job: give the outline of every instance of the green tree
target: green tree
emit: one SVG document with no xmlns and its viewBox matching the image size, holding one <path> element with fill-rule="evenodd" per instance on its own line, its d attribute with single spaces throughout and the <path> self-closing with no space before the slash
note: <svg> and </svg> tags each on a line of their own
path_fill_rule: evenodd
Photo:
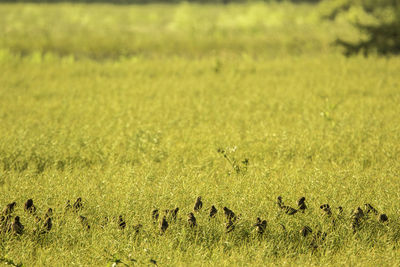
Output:
<svg viewBox="0 0 400 267">
<path fill-rule="evenodd" d="M 366 36 L 357 42 L 352 42 L 339 38 L 334 43 L 341 46 L 345 49 L 345 55 L 349 56 L 360 53 L 367 55 L 372 52 L 375 52 L 382 55 L 396 54 L 400 54 L 400 0 L 336 0 L 334 1 L 327 1 L 323 4 L 329 7 L 329 11 L 324 14 L 324 18 L 333 20 L 341 13 L 347 12 L 355 7 L 359 8 L 372 19 L 368 21 L 362 21 L 358 20 L 352 24 Z"/>
</svg>

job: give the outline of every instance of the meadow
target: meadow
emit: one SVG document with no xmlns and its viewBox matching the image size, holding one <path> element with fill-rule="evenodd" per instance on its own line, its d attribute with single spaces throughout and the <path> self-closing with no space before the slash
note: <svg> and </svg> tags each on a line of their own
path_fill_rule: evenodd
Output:
<svg viewBox="0 0 400 267">
<path fill-rule="evenodd" d="M 13 201 L 17 203 L 14 214 L 21 217 L 25 233 L 18 235 L 3 230 L 0 236 L 0 261 L 11 265 L 38 266 L 111 266 L 154 265 L 153 260 L 160 266 L 335 265 L 370 266 L 400 266 L 400 115 L 400 61 L 399 57 L 358 56 L 347 58 L 331 42 L 339 35 L 355 38 L 359 35 L 348 22 L 349 14 L 332 21 L 322 20 L 319 6 L 270 3 L 202 5 L 184 3 L 175 5 L 158 4 L 131 6 L 91 4 L 0 4 L 0 209 Z M 36 234 L 34 216 L 25 212 L 22 206 L 29 197 L 34 200 L 39 218 L 43 216 L 49 207 L 53 208 L 53 227 L 48 233 Z M 352 228 L 352 211 L 369 203 L 390 219 L 384 224 L 371 215 L 363 219 L 355 232 Z M 161 235 L 158 223 L 153 223 L 151 211 L 180 208 L 177 221 L 170 221 L 169 228 Z M 280 195 L 288 206 L 296 207 L 296 200 L 305 195 L 308 208 L 304 213 L 287 214 L 275 203 Z M 241 215 L 232 232 L 226 233 L 224 206 Z M 198 196 L 202 196 L 203 208 L 196 213 L 197 227 L 190 228 L 186 219 Z M 66 200 L 73 202 L 80 196 L 84 207 L 78 212 L 65 212 Z M 253 226 L 257 217 L 267 221 L 266 232 L 260 235 Z M 319 230 L 327 235 L 316 248 L 311 246 Z M 332 217 L 321 210 L 320 205 L 327 203 L 332 207 Z M 308 225 L 314 232 L 305 238 L 299 231 Z M 217 217 L 209 219 L 208 214 L 212 204 L 218 209 Z M 121 215 L 128 226 L 121 230 L 117 219 Z M 81 223 L 79 216 L 86 216 L 90 229 Z M 137 233 L 133 227 L 139 224 L 144 225 Z M 343 206 L 342 215 L 336 210 Z"/>
</svg>

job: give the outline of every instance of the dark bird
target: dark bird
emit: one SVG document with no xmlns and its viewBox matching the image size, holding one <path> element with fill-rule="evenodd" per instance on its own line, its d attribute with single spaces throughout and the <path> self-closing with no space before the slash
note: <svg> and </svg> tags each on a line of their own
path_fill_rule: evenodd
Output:
<svg viewBox="0 0 400 267">
<path fill-rule="evenodd" d="M 299 210 L 304 213 L 304 212 L 307 208 L 306 204 L 305 203 L 305 198 L 304 196 L 302 197 L 297 201 L 298 209 Z"/>
<path fill-rule="evenodd" d="M 156 223 L 158 221 L 159 215 L 159 211 L 158 209 L 154 209 L 152 212 L 152 217 L 153 223 Z"/>
<path fill-rule="evenodd" d="M 8 215 L 12 214 L 16 205 L 16 202 L 12 202 L 12 203 L 7 204 L 5 208 L 3 209 L 2 214 L 4 215 Z"/>
<path fill-rule="evenodd" d="M 11 220 L 11 215 L 9 215 L 3 216 L 3 214 L 0 218 L 0 233 L 8 231 L 10 226 Z"/>
<path fill-rule="evenodd" d="M 46 213 L 45 216 L 45 218 L 52 217 L 53 213 L 53 212 L 52 208 L 49 208 Z"/>
<path fill-rule="evenodd" d="M 154 265 L 158 266 L 157 263 L 157 261 L 153 259 L 150 259 L 150 263 L 154 264 Z"/>
<path fill-rule="evenodd" d="M 70 203 L 70 199 L 69 201 L 68 199 L 65 207 L 65 211 L 68 211 L 72 209 L 72 207 Z"/>
<path fill-rule="evenodd" d="M 234 212 L 228 208 L 226 207 L 223 208 L 226 219 L 236 221 L 236 216 Z"/>
<path fill-rule="evenodd" d="M 324 213 L 325 215 L 330 216 L 332 215 L 332 212 L 330 207 L 329 204 L 322 204 L 320 207 L 320 208 Z"/>
<path fill-rule="evenodd" d="M 176 221 L 178 212 L 179 212 L 179 207 L 174 208 L 176 209 L 170 211 L 171 216 L 172 220 Z"/>
<path fill-rule="evenodd" d="M 45 221 L 42 226 L 40 233 L 43 234 L 47 233 L 48 232 L 52 229 L 52 219 L 51 217 L 47 217 Z"/>
<path fill-rule="evenodd" d="M 385 214 L 381 214 L 379 217 L 379 221 L 383 223 L 388 221 L 388 216 Z"/>
<path fill-rule="evenodd" d="M 194 209 L 195 212 L 200 211 L 202 208 L 203 204 L 201 200 L 201 196 L 199 196 L 196 201 L 193 209 Z"/>
<path fill-rule="evenodd" d="M 191 211 L 188 215 L 188 220 L 189 226 L 193 228 L 193 227 L 197 226 L 196 219 L 193 213 Z"/>
<path fill-rule="evenodd" d="M 359 206 L 356 211 L 353 212 L 352 217 L 352 225 L 353 233 L 355 233 L 359 227 L 361 223 L 363 218 L 364 218 L 364 213 L 363 211 Z"/>
<path fill-rule="evenodd" d="M 339 214 L 342 214 L 343 213 L 343 209 L 340 205 L 338 208 Z"/>
<path fill-rule="evenodd" d="M 258 216 L 257 221 L 253 226 L 256 227 L 258 234 L 262 235 L 265 231 L 266 230 L 267 222 L 266 220 L 261 220 Z"/>
<path fill-rule="evenodd" d="M 210 209 L 209 217 L 212 218 L 214 218 L 216 215 L 218 211 L 214 205 L 212 205 Z"/>
<path fill-rule="evenodd" d="M 375 214 L 376 215 L 380 214 L 379 213 L 371 204 L 367 203 L 363 206 L 365 207 L 365 211 L 367 214 L 371 212 Z"/>
<path fill-rule="evenodd" d="M 82 202 L 82 198 L 80 197 L 79 196 L 73 205 L 74 210 L 75 212 L 80 211 L 83 207 Z"/>
<path fill-rule="evenodd" d="M 229 218 L 227 223 L 225 224 L 226 228 L 226 233 L 230 233 L 231 232 L 235 229 L 235 225 L 231 218 Z"/>
<path fill-rule="evenodd" d="M 33 200 L 32 199 L 28 199 L 25 203 L 24 206 L 24 210 L 29 213 L 34 213 L 36 212 L 36 208 L 33 203 Z"/>
<path fill-rule="evenodd" d="M 282 209 L 283 203 L 282 198 L 283 197 L 279 196 L 277 198 L 277 203 L 278 207 Z"/>
<path fill-rule="evenodd" d="M 123 218 L 121 214 L 120 216 L 119 214 L 118 225 L 121 230 L 125 229 L 126 225 L 126 223 Z"/>
<path fill-rule="evenodd" d="M 312 233 L 312 229 L 308 226 L 305 226 L 300 230 L 300 234 L 304 237 L 305 237 Z"/>
<path fill-rule="evenodd" d="M 281 196 L 278 196 L 277 200 L 277 204 L 280 209 L 284 210 L 286 214 L 291 215 L 293 215 L 299 211 L 289 206 L 285 206 L 283 203 L 282 198 Z"/>
<path fill-rule="evenodd" d="M 137 234 L 138 234 L 140 230 L 143 226 L 142 224 L 138 224 L 134 226 L 133 227 L 133 231 Z"/>
<path fill-rule="evenodd" d="M 282 206 L 282 208 L 285 212 L 286 214 L 291 215 L 295 215 L 293 214 L 297 213 L 298 210 L 295 209 L 289 206 Z"/>
<path fill-rule="evenodd" d="M 161 233 L 164 233 L 167 229 L 169 225 L 166 219 L 166 216 L 163 216 L 163 218 L 160 222 L 160 229 Z"/>
<path fill-rule="evenodd" d="M 20 235 L 23 233 L 24 227 L 21 223 L 20 221 L 20 217 L 18 216 L 17 215 L 14 219 L 13 223 L 11 225 L 11 229 L 12 233 Z"/>
<path fill-rule="evenodd" d="M 81 215 L 79 217 L 82 225 L 86 230 L 90 230 L 90 226 L 88 222 L 88 219 L 85 217 Z"/>
</svg>

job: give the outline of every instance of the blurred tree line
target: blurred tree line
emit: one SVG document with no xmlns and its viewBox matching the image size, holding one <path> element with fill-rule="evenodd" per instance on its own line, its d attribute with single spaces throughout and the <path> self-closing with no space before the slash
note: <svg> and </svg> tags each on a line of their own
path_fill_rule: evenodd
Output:
<svg viewBox="0 0 400 267">
<path fill-rule="evenodd" d="M 21 3 L 25 2 L 30 3 L 58 3 L 62 2 L 79 3 L 100 3 L 123 4 L 140 4 L 161 3 L 179 3 L 183 2 L 204 3 L 226 4 L 231 3 L 239 3 L 262 2 L 281 2 L 304 3 L 317 3 L 323 0 L 0 0 L 0 2 L 17 3 Z"/>
<path fill-rule="evenodd" d="M 349 56 L 362 53 L 366 56 L 371 53 L 375 53 L 383 55 L 396 54 L 400 54 L 400 0 L 333 0 L 322 3 L 327 7 L 328 11 L 322 16 L 326 19 L 333 20 L 338 16 L 344 13 L 358 14 L 355 18 L 352 23 L 365 37 L 360 40 L 353 42 L 338 38 L 335 43 L 345 49 L 345 55 Z"/>
</svg>

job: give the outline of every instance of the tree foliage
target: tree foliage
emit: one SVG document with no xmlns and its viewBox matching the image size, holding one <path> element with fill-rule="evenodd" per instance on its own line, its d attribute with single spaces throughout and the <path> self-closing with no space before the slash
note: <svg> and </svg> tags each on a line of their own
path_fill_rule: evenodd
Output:
<svg viewBox="0 0 400 267">
<path fill-rule="evenodd" d="M 352 42 L 339 38 L 334 43 L 345 48 L 345 55 L 349 56 L 360 53 L 367 55 L 372 52 L 375 52 L 382 55 L 396 54 L 400 54 L 400 0 L 337 0 L 335 1 L 329 1 L 329 4 L 324 3 L 325 5 L 329 5 L 328 11 L 323 16 L 327 19 L 333 20 L 341 13 L 349 12 L 353 9 L 360 9 L 370 19 L 364 21 L 358 18 L 351 23 L 366 37 L 356 42 Z"/>
</svg>

